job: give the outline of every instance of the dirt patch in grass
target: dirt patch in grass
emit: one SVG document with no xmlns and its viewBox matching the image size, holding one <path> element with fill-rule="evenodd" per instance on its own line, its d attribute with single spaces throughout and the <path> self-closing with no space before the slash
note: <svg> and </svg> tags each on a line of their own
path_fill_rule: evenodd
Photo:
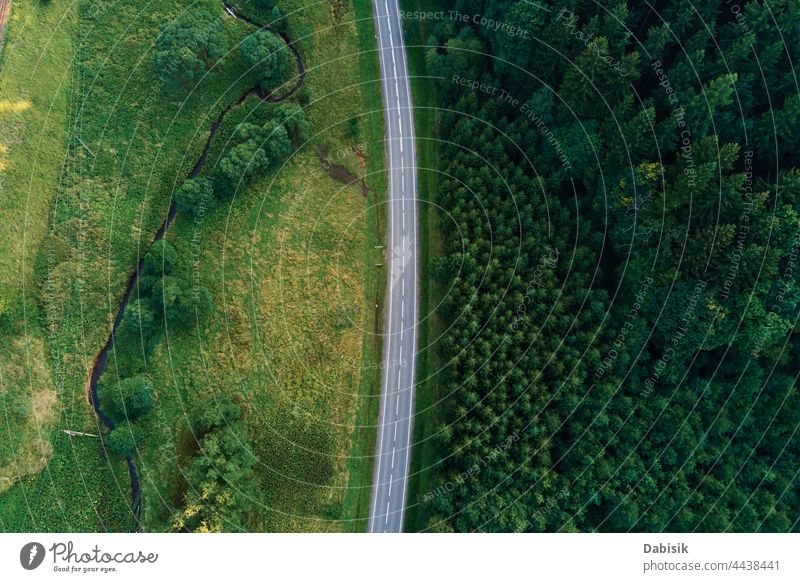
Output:
<svg viewBox="0 0 800 582">
<path fill-rule="evenodd" d="M 346 185 L 356 185 L 360 188 L 362 195 L 366 198 L 373 189 L 369 187 L 364 178 L 356 175 L 351 172 L 345 166 L 333 163 L 328 156 L 329 149 L 327 145 L 321 145 L 316 149 L 323 168 L 330 177 L 339 182 Z M 362 151 L 358 148 L 354 147 L 351 153 L 358 158 L 363 167 L 367 163 Z"/>
</svg>

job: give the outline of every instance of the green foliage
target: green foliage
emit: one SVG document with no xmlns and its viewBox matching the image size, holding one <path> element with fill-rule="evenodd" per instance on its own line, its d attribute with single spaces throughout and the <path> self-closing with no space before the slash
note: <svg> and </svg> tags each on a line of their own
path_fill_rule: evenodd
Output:
<svg viewBox="0 0 800 582">
<path fill-rule="evenodd" d="M 202 149 L 209 115 L 234 102 L 252 85 L 237 50 L 216 61 L 214 69 L 189 96 L 164 89 L 173 79 L 152 66 L 160 27 L 176 24 L 200 6 L 218 17 L 230 46 L 237 45 L 254 27 L 225 16 L 219 0 L 203 0 L 190 6 L 173 0 L 142 4 L 135 0 L 121 0 L 108 10 L 94 2 L 73 3 L 51 0 L 51 10 L 38 10 L 32 0 L 14 0 L 14 11 L 28 32 L 14 35 L 14 51 L 4 50 L 0 86 L 1 99 L 30 109 L 0 113 L 0 141 L 10 147 L 0 154 L 0 177 L 7 191 L 31 191 L 31 195 L 5 200 L 0 229 L 10 246 L 0 257 L 4 282 L 0 282 L 0 296 L 9 299 L 16 331 L 21 332 L 20 322 L 26 321 L 25 336 L 0 338 L 0 351 L 14 367 L 3 372 L 4 387 L 26 396 L 32 415 L 8 428 L 20 442 L 9 441 L 16 449 L 15 462 L 0 468 L 0 483 L 14 486 L 0 495 L 0 529 L 22 531 L 125 531 L 132 527 L 129 489 L 119 486 L 128 479 L 124 462 L 110 462 L 91 439 L 71 439 L 58 430 L 65 427 L 97 433 L 97 419 L 85 397 L 87 365 L 108 339 L 109 327 L 133 270 L 165 216 L 177 176 L 185 176 Z M 126 318 L 118 329 L 115 351 L 108 359 L 108 376 L 125 378 L 148 370 L 165 328 L 162 314 L 154 313 L 154 335 L 143 343 L 139 326 Z M 190 271 L 191 251 L 179 245 L 182 271 Z M 131 301 L 141 297 L 151 312 L 149 292 L 141 282 Z M 85 487 L 73 487 L 76 468 L 81 470 Z M 83 358 L 74 358 L 76 345 L 84 345 Z M 152 412 L 136 422 L 151 422 Z M 17 293 L 26 288 L 24 301 Z"/>
<path fill-rule="evenodd" d="M 133 456 L 141 445 L 143 440 L 143 434 L 139 426 L 135 424 L 127 422 L 123 422 L 116 425 L 114 429 L 109 433 L 106 443 L 110 452 L 115 455 L 126 458 Z"/>
<path fill-rule="evenodd" d="M 2 297 L 0 297 L 0 333 L 10 334 L 14 329 L 14 324 L 17 319 L 10 304 L 10 302 Z"/>
<path fill-rule="evenodd" d="M 190 214 L 196 216 L 204 213 L 212 207 L 214 202 L 213 193 L 213 183 L 207 178 L 200 176 L 185 181 L 176 191 L 174 197 L 179 210 Z"/>
<path fill-rule="evenodd" d="M 239 188 L 242 183 L 246 183 L 245 179 L 261 173 L 267 167 L 268 161 L 266 151 L 254 140 L 248 140 L 233 147 L 220 162 L 220 176 L 234 189 Z"/>
<path fill-rule="evenodd" d="M 151 381 L 143 376 L 134 376 L 106 386 L 105 390 L 111 403 L 111 412 L 118 418 L 132 420 L 149 411 L 153 405 L 154 397 L 154 391 Z"/>
<path fill-rule="evenodd" d="M 282 39 L 273 33 L 265 30 L 259 30 L 246 38 L 241 45 L 241 55 L 254 79 L 260 84 L 262 91 L 267 92 L 280 82 L 289 68 L 289 52 Z"/>
<path fill-rule="evenodd" d="M 71 244 L 83 244 L 86 251 L 97 240 L 91 235 L 80 240 L 62 238 L 66 230 L 55 229 L 70 211 L 56 212 L 54 208 L 75 210 L 71 200 L 64 205 L 66 191 L 60 187 L 72 159 L 70 130 L 75 122 L 70 105 L 80 92 L 72 82 L 73 73 L 82 68 L 85 53 L 84 34 L 94 24 L 78 22 L 86 6 L 61 0 L 50 0 L 44 8 L 35 0 L 14 0 L 0 55 L 0 169 L 2 208 L 0 222 L 0 298 L 6 301 L 6 327 L 0 333 L 0 412 L 4 435 L 0 449 L 0 531 L 88 531 L 100 528 L 124 529 L 128 516 L 127 497 L 120 494 L 99 446 L 79 446 L 58 429 L 68 427 L 96 432 L 96 422 L 85 400 L 86 361 L 68 360 L 80 341 L 65 338 L 75 329 L 70 315 L 80 309 L 96 309 L 103 303 L 94 292 L 83 288 L 82 304 L 71 281 L 79 273 L 101 275 L 97 265 L 79 265 Z M 99 330 L 108 331 L 106 313 L 99 324 L 89 315 L 80 331 L 89 354 Z M 80 488 L 73 487 L 76 467 L 84 474 L 85 481 Z M 105 28 L 100 34 L 117 39 L 117 35 Z M 94 209 L 89 202 L 83 210 Z"/>
<path fill-rule="evenodd" d="M 224 55 L 228 50 L 226 41 L 219 18 L 206 11 L 187 11 L 178 22 L 164 25 L 156 42 L 156 51 L 154 57 L 154 66 L 157 74 L 171 81 L 175 85 L 188 90 L 198 82 L 215 61 Z"/>
<path fill-rule="evenodd" d="M 310 139 L 310 124 L 307 118 L 305 109 L 296 103 L 286 102 L 278 106 L 273 113 L 275 120 L 284 126 L 291 140 L 292 144 L 295 148 L 299 148 Z M 357 123 L 348 123 L 349 128 L 348 132 L 354 134 L 349 136 L 355 141 L 357 137 L 357 129 L 358 127 L 357 118 L 350 118 Z"/>
<path fill-rule="evenodd" d="M 162 238 L 152 244 L 145 255 L 142 273 L 145 276 L 151 276 L 161 274 L 168 274 L 172 272 L 177 262 L 177 252 L 171 244 Z"/>
<path fill-rule="evenodd" d="M 767 11 L 797 23 L 800 11 L 796 4 L 745 2 L 750 35 L 716 3 L 659 3 L 657 20 L 648 4 L 616 3 L 612 15 L 597 3 L 546 4 L 548 11 L 515 2 L 461 1 L 453 9 L 523 26 L 537 42 L 525 42 L 487 27 L 434 22 L 426 55 L 427 74 L 442 76 L 436 138 L 442 142 L 438 202 L 453 227 L 446 229 L 443 257 L 435 263 L 440 288 L 448 291 L 438 311 L 448 331 L 436 341 L 444 367 L 439 380 L 445 400 L 432 435 L 439 443 L 443 467 L 417 500 L 424 507 L 419 523 L 436 530 L 475 531 L 665 531 L 784 531 L 797 529 L 795 469 L 800 460 L 797 411 L 781 404 L 796 393 L 795 322 L 800 311 L 800 271 L 796 267 L 800 227 L 797 193 L 798 148 L 790 147 L 800 125 L 795 84 L 787 75 L 800 55 L 800 28 L 781 38 Z M 505 90 L 519 104 L 450 81 L 454 73 Z M 646 59 L 641 40 L 659 62 Z M 770 57 L 754 64 L 753 51 Z"/>
<path fill-rule="evenodd" d="M 211 299 L 207 289 L 203 288 L 193 289 L 187 279 L 179 272 L 174 276 L 163 276 L 155 282 L 151 290 L 151 299 L 155 312 L 161 314 L 170 325 L 177 326 L 184 326 L 191 322 L 201 321 L 204 316 L 212 309 Z"/>
<path fill-rule="evenodd" d="M 276 168 L 291 152 L 291 143 L 285 125 L 275 120 L 271 120 L 262 126 L 242 122 L 236 129 L 235 138 L 240 142 L 231 148 L 219 162 L 215 183 L 215 191 L 224 196 L 229 196 L 241 189 L 254 176 Z"/>
<path fill-rule="evenodd" d="M 145 339 L 150 338 L 157 329 L 155 316 L 150 306 L 150 302 L 145 299 L 132 299 L 125 309 L 124 318 L 125 323 L 132 329 L 137 330 L 141 337 Z"/>
<path fill-rule="evenodd" d="M 55 416 L 72 428 L 97 433 L 97 419 L 85 400 L 86 358 L 74 358 L 75 345 L 83 345 L 90 356 L 108 340 L 108 328 L 131 272 L 164 218 L 178 176 L 184 176 L 200 154 L 209 120 L 253 85 L 236 50 L 216 62 L 212 72 L 187 96 L 164 90 L 164 81 L 172 82 L 169 71 L 154 70 L 149 56 L 161 26 L 198 7 L 175 1 L 150 3 L 121 0 L 113 10 L 97 10 L 92 2 L 75 5 L 54 0 L 53 22 L 22 18 L 37 25 L 17 40 L 0 79 L 5 97 L 33 102 L 28 113 L 10 115 L 11 129 L 24 129 L 23 139 L 12 144 L 5 186 L 36 193 L 19 199 L 20 212 L 7 221 L 9 240 L 24 244 L 26 251 L 8 254 L 29 265 L 39 238 L 35 228 L 51 229 L 39 246 L 39 260 L 47 280 L 42 289 L 35 279 L 28 284 L 30 304 L 9 297 L 14 310 L 26 308 L 28 331 L 41 318 L 48 356 L 29 344 L 15 347 L 27 359 L 12 364 L 30 378 L 30 386 L 6 375 L 3 382 L 17 384 L 23 407 L 33 419 L 31 395 L 48 388 L 52 377 L 59 392 Z M 179 438 L 173 430 L 203 384 L 229 374 L 228 362 L 214 357 L 212 376 L 197 375 L 199 340 L 193 331 L 169 328 L 169 345 L 164 340 L 164 313 L 154 310 L 152 288 L 159 279 L 174 276 L 211 286 L 218 294 L 219 265 L 204 265 L 200 273 L 191 261 L 217 256 L 221 239 L 230 235 L 240 249 L 252 235 L 255 199 L 232 208 L 230 228 L 221 212 L 207 218 L 200 237 L 194 238 L 200 225 L 181 211 L 165 237 L 175 246 L 157 243 L 147 262 L 117 334 L 106 377 L 128 377 L 145 372 L 160 386 L 170 386 L 159 394 L 158 416 L 152 411 L 135 420 L 146 436 L 135 457 L 142 477 L 144 522 L 148 530 L 164 529 L 182 492 L 175 482 L 184 456 L 193 457 L 195 450 L 181 451 L 178 464 L 166 454 Z M 21 531 L 124 530 L 132 528 L 126 466 L 119 458 L 110 463 L 95 439 L 68 437 L 36 419 L 31 430 L 53 445 L 54 453 L 35 451 L 47 470 L 35 469 L 0 496 L 0 529 Z M 336 27 L 330 27 L 330 5 L 300 7 L 288 4 L 293 38 L 319 39 L 318 44 L 301 41 L 304 60 L 320 64 L 308 78 L 309 96 L 336 92 L 342 99 L 315 106 L 315 122 L 331 147 L 344 147 L 336 122 L 358 113 L 362 88 L 368 89 L 371 101 L 365 110 L 380 111 L 379 86 L 363 82 L 378 76 L 370 19 L 347 19 Z M 351 453 L 363 474 L 347 493 L 367 494 L 367 503 L 350 503 L 361 515 L 368 506 L 370 428 L 364 428 L 360 452 L 350 450 L 351 432 L 344 426 L 332 436 L 329 428 L 354 416 L 352 360 L 361 354 L 358 341 L 340 342 L 337 328 L 322 344 L 307 337 L 309 358 L 321 347 L 341 350 L 342 358 L 319 359 L 333 391 L 313 403 L 315 413 L 327 419 L 314 431 L 297 429 L 297 436 L 312 446 L 327 444 L 325 465 L 299 446 L 279 453 L 296 472 L 323 484 L 335 474 L 336 488 L 355 473 L 345 458 Z M 341 240 L 340 222 L 347 224 L 364 205 L 359 194 L 325 207 L 320 200 L 340 190 L 326 175 L 308 176 L 307 168 L 317 160 L 310 147 L 305 158 L 283 170 L 281 192 L 302 192 L 302 210 L 308 215 L 324 214 L 336 219 L 325 225 L 317 269 L 346 260 L 352 282 L 360 283 L 364 258 L 358 252 L 337 256 L 332 242 Z M 273 479 L 273 489 L 254 492 L 259 502 L 246 516 L 250 527 L 335 529 L 339 507 L 331 501 L 331 485 L 301 492 L 308 500 L 295 502 L 296 485 Z M 212 155 L 228 143 L 228 129 L 241 111 L 260 108 L 263 113 L 277 107 L 252 97 L 233 109 L 212 145 Z M 366 151 L 371 175 L 381 176 L 380 116 L 375 114 L 369 141 L 378 144 L 374 155 Z M 231 47 L 254 29 L 240 20 L 220 19 Z M 306 226 L 275 213 L 275 232 L 292 232 L 296 241 L 307 234 Z M 339 293 L 315 298 L 320 310 L 338 314 Z M 26 40 L 35 47 L 26 69 L 12 66 Z M 298 390 L 301 380 L 285 365 L 280 389 Z M 365 29 L 360 57 L 336 61 L 343 49 L 358 55 L 356 24 Z M 266 381 L 260 386 L 259 407 L 264 407 L 279 391 Z M 270 350 L 270 366 L 292 360 L 288 345 L 283 352 Z M 365 227 L 347 230 L 352 249 L 360 248 Z M 226 314 L 199 322 L 215 335 Z M 251 414 L 248 438 L 283 425 L 255 426 Z M 265 330 L 275 337 L 286 337 L 275 316 Z M 227 319 L 237 333 L 251 325 L 247 318 Z M 355 307 L 362 297 L 357 283 L 346 301 Z M 76 127 L 93 156 L 75 139 L 64 139 Z M 54 102 L 45 132 L 35 125 Z M 200 2 L 215 14 L 223 12 L 219 1 Z M 21 92 L 6 91 L 10 80 L 26 82 Z M 234 278 L 244 273 L 244 263 L 234 265 L 227 273 Z M 13 0 L 21 16 L 31 0 Z M 24 237 L 18 236 L 23 214 L 29 218 Z M 82 487 L 73 487 L 76 467 L 82 472 Z M 295 521 L 283 516 L 298 515 L 298 506 L 309 519 Z M 80 38 L 80 51 L 61 38 Z M 269 469 L 261 466 L 256 482 L 262 484 Z M 149 321 L 153 317 L 152 336 L 142 343 Z M 270 203 L 270 213 L 282 206 L 278 195 Z M 41 159 L 34 173 L 24 159 Z M 248 16 L 252 2 L 235 3 Z M 18 454 L 12 467 L 15 479 L 21 466 Z M 75 75 L 63 75 L 73 57 Z M 368 290 L 370 298 L 380 295 L 378 284 Z M 374 66 L 369 74 L 358 70 L 366 62 Z M 299 136 L 286 127 L 291 146 Z M 8 281 L 24 270 L 10 267 Z M 305 313 L 290 315 L 305 326 Z M 70 109 L 65 96 L 83 105 Z M 202 174 L 210 176 L 215 164 L 210 162 Z M 42 363 L 41 374 L 26 365 Z M 365 409 L 364 427 L 373 416 Z M 38 314 L 33 307 L 37 299 L 43 308 Z M 43 168 L 53 179 L 40 179 Z M 274 416 L 276 424 L 292 417 Z M 39 74 L 31 78 L 29 62 Z"/>
<path fill-rule="evenodd" d="M 240 531 L 244 529 L 248 511 L 252 505 L 253 491 L 253 469 L 255 465 L 255 458 L 248 444 L 242 419 L 242 409 L 227 395 L 206 393 L 197 399 L 193 416 L 193 435 L 197 440 L 198 450 L 183 472 L 187 487 L 182 508 L 173 515 L 173 530 L 203 532 Z"/>
<path fill-rule="evenodd" d="M 153 331 L 161 327 L 161 321 L 165 320 L 170 326 L 185 327 L 193 322 L 200 321 L 214 307 L 208 288 L 193 284 L 189 274 L 179 267 L 177 253 L 174 247 L 163 238 L 153 244 L 146 254 L 138 287 L 140 299 L 131 302 L 126 310 L 125 321 L 136 327 L 141 324 L 143 338 L 148 338 Z"/>
</svg>

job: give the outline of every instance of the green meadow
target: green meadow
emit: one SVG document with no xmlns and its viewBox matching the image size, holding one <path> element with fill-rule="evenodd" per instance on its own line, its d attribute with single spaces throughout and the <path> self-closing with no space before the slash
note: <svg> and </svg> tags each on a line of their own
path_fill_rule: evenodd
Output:
<svg viewBox="0 0 800 582">
<path fill-rule="evenodd" d="M 229 49 L 190 93 L 173 89 L 153 69 L 153 45 L 161 26 L 193 8 L 172 0 L 142 4 L 127 0 L 112 5 L 53 1 L 45 4 L 15 1 L 0 68 L 0 177 L 4 184 L 2 234 L 14 243 L 0 254 L 3 335 L 2 386 L 10 451 L 3 450 L 0 486 L 0 530 L 170 531 L 191 481 L 186 478 L 187 463 L 202 452 L 189 415 L 209 393 L 233 399 L 242 410 L 243 430 L 236 434 L 254 454 L 252 506 L 241 528 L 253 531 L 355 531 L 364 529 L 368 507 L 381 352 L 378 332 L 383 302 L 383 129 L 377 62 L 368 4 L 278 2 L 283 21 L 274 23 L 295 42 L 306 68 L 305 86 L 288 100 L 302 106 L 310 125 L 309 136 L 277 170 L 256 177 L 232 197 L 197 217 L 179 213 L 166 236 L 193 284 L 208 289 L 214 305 L 211 313 L 179 329 L 166 326 L 147 347 L 127 322 L 121 325 L 101 383 L 113 384 L 135 368 L 154 385 L 154 408 L 136 422 L 142 431 L 134 456 L 141 480 L 142 508 L 138 526 L 132 512 L 130 482 L 124 460 L 108 452 L 108 431 L 101 426 L 87 399 L 87 380 L 95 358 L 106 341 L 130 276 L 168 211 L 174 193 L 201 155 L 213 120 L 233 105 L 212 141 L 202 175 L 210 175 L 232 147 L 235 125 L 269 120 L 277 106 L 252 96 L 235 105 L 252 83 L 238 46 L 255 28 L 224 14 L 221 1 L 201 4 L 221 20 Z M 238 11 L 264 23 L 273 15 L 250 2 L 237 2 Z M 342 176 L 364 177 L 363 184 L 344 184 Z M 65 434 L 64 429 L 98 437 Z"/>
</svg>

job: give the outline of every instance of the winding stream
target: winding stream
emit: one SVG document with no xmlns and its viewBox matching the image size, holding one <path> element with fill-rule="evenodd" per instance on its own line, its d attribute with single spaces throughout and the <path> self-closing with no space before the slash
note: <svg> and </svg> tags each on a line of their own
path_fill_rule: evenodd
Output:
<svg viewBox="0 0 800 582">
<path fill-rule="evenodd" d="M 284 93 L 276 95 L 274 91 L 267 94 L 263 93 L 258 85 L 246 90 L 235 103 L 229 105 L 220 113 L 211 126 L 209 135 L 201 154 L 187 178 L 197 177 L 205 165 L 210 147 L 216 133 L 228 112 L 245 101 L 251 95 L 256 95 L 266 102 L 280 102 L 290 97 L 304 85 L 306 72 L 301 55 L 287 35 L 266 24 L 259 23 L 239 13 L 231 4 L 223 2 L 226 13 L 261 30 L 267 30 L 279 36 L 294 55 L 297 69 L 297 81 Z M 114 345 L 116 332 L 140 275 L 144 262 L 143 253 L 130 277 L 114 320 L 109 338 L 96 357 L 88 379 L 88 394 L 90 403 L 101 422 L 111 431 L 115 426 L 115 422 L 101 409 L 97 385 L 100 378 L 106 367 L 108 356 Z M 127 456 L 126 461 L 131 481 L 132 509 L 137 526 L 141 527 L 140 519 L 141 509 L 141 492 L 139 475 L 133 456 Z M 153 243 L 163 238 L 177 214 L 177 207 L 174 201 L 170 205 L 166 218 L 156 232 Z"/>
</svg>

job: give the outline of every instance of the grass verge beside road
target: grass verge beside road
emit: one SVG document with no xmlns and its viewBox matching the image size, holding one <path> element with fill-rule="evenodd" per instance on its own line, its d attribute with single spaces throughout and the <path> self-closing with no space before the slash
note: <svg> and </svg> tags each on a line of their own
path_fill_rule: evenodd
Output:
<svg viewBox="0 0 800 582">
<path fill-rule="evenodd" d="M 419 209 L 419 250 L 420 294 L 418 339 L 416 405 L 411 463 L 404 531 L 419 531 L 424 529 L 427 517 L 422 499 L 428 491 L 441 456 L 434 437 L 441 394 L 442 377 L 439 371 L 441 367 L 436 344 L 444 326 L 435 312 L 444 292 L 432 277 L 434 260 L 441 252 L 440 226 L 442 219 L 437 209 L 438 158 L 439 150 L 436 138 L 436 83 L 428 77 L 425 65 L 425 43 L 428 33 L 426 21 L 404 22 L 409 71 L 415 114 L 415 127 L 417 140 Z M 440 10 L 444 5 L 442 1 L 402 0 L 401 7 L 405 11 Z"/>
<path fill-rule="evenodd" d="M 367 530 L 380 402 L 381 373 L 383 353 L 382 330 L 384 317 L 387 277 L 385 268 L 375 268 L 376 264 L 385 264 L 385 249 L 387 216 L 385 203 L 388 185 L 385 173 L 383 152 L 384 132 L 383 106 L 380 82 L 381 77 L 370 0 L 354 0 L 354 6 L 360 53 L 361 89 L 361 113 L 364 117 L 362 126 L 366 134 L 365 142 L 371 144 L 371 154 L 367 158 L 367 175 L 374 192 L 372 200 L 373 208 L 368 214 L 367 252 L 365 258 L 365 304 L 368 326 L 364 330 L 361 377 L 358 389 L 358 402 L 352 451 L 348 465 L 350 480 L 342 511 L 342 530 L 350 532 L 363 532 Z"/>
</svg>

